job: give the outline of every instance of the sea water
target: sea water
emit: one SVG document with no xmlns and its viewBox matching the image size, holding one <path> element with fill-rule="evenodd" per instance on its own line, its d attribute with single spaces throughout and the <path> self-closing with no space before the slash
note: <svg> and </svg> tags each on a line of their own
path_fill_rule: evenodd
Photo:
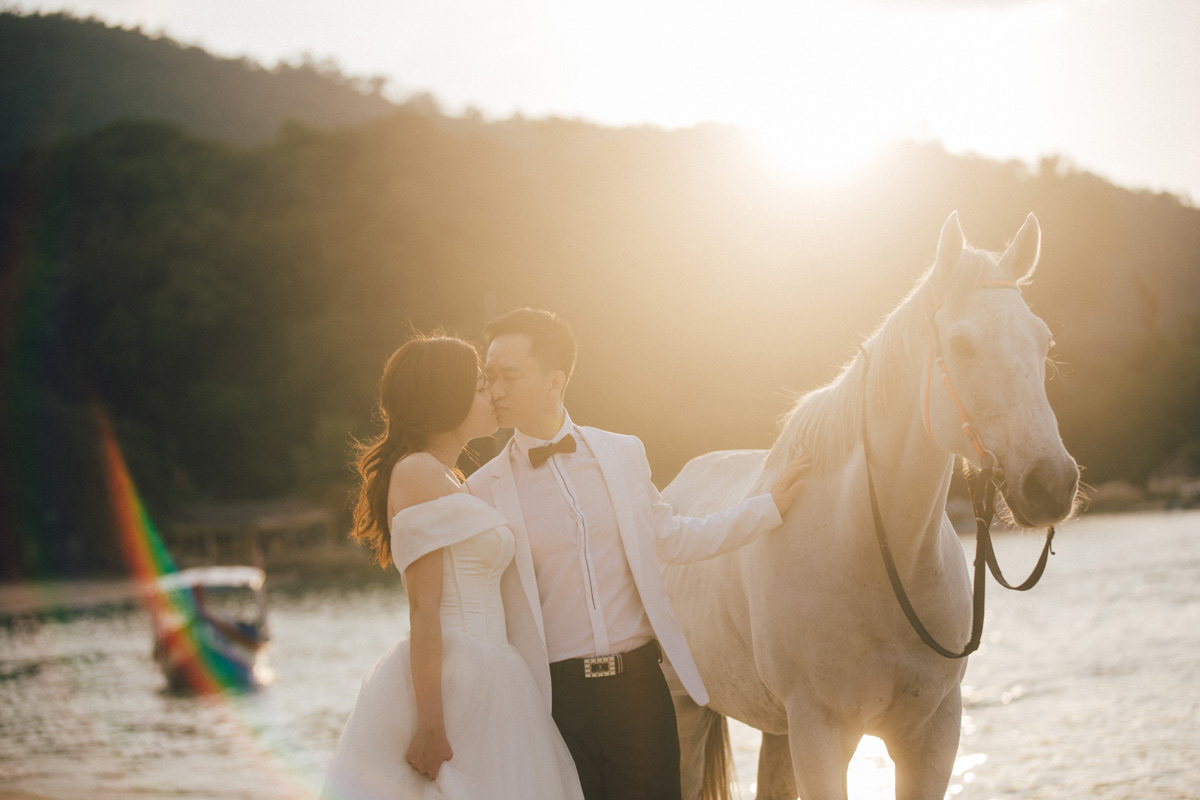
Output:
<svg viewBox="0 0 1200 800">
<path fill-rule="evenodd" d="M 254 693 L 206 698 L 171 695 L 151 658 L 150 618 L 139 608 L 9 619 L 0 625 L 0 793 L 23 791 L 61 800 L 192 798 L 271 800 L 314 798 L 362 678 L 374 660 L 407 631 L 407 607 L 397 576 L 354 584 L 269 580 L 274 685 Z M 1200 511 L 1088 516 L 1061 526 L 1046 574 L 1034 590 L 1016 594 L 989 583 L 984 645 L 970 659 L 965 679 L 963 732 L 948 797 L 985 800 L 1200 798 Z M 882 742 L 865 738 L 849 768 L 850 798 L 892 798 L 895 774 Z M 1042 540 L 1034 533 L 1002 533 L 997 536 L 998 557 L 1009 578 L 1023 578 L 1036 559 Z M 731 731 L 742 797 L 753 798 L 759 734 L 735 722 Z M 973 540 L 964 537 L 966 555 L 972 557 Z"/>
</svg>

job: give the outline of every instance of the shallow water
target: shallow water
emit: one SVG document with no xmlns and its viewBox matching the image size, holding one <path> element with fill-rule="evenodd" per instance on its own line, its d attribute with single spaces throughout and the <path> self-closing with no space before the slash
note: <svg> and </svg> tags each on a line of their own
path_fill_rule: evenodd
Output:
<svg viewBox="0 0 1200 800">
<path fill-rule="evenodd" d="M 1096 798 L 1123 800 L 1200 797 L 1200 511 L 1089 517 L 1062 527 L 1043 582 L 1029 593 L 1011 593 L 990 584 L 985 644 L 970 660 L 965 683 L 964 729 L 950 795 L 957 798 Z M 0 790 L 23 790 L 65 800 L 123 798 L 225 798 L 259 800 L 314 797 L 362 677 L 375 658 L 407 631 L 406 607 L 397 580 L 356 586 L 319 585 L 271 590 L 272 663 L 279 676 L 273 686 L 254 694 L 209 699 L 172 696 L 162 691 L 164 682 L 150 657 L 150 619 L 138 609 L 0 625 Z M 892 766 L 879 740 L 865 739 L 850 768 L 851 798 L 892 797 Z M 1002 567 L 1021 577 L 1036 558 L 1041 540 L 1033 534 L 1000 535 L 997 546 Z M 744 797 L 752 797 L 758 734 L 735 724 L 732 738 Z"/>
</svg>

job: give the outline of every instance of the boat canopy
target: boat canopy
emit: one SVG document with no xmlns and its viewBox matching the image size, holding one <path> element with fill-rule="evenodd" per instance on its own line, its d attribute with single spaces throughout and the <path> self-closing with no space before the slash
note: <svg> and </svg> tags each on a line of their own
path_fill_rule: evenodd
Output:
<svg viewBox="0 0 1200 800">
<path fill-rule="evenodd" d="M 161 591 L 173 591 L 200 586 L 209 587 L 247 587 L 255 591 L 261 590 L 265 580 L 265 574 L 262 569 L 251 566 L 210 566 L 185 569 L 160 576 L 155 583 Z"/>
</svg>

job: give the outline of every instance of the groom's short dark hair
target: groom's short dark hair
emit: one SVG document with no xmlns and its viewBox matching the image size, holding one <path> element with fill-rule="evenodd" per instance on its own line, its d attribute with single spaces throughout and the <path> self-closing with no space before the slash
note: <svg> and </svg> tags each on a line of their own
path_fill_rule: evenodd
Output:
<svg viewBox="0 0 1200 800">
<path fill-rule="evenodd" d="M 531 340 L 530 353 L 545 369 L 562 371 L 568 381 L 571 377 L 577 356 L 577 344 L 570 327 L 560 316 L 548 311 L 529 308 L 521 308 L 509 312 L 488 323 L 483 332 L 488 346 L 499 336 L 509 334 L 524 334 Z"/>
</svg>

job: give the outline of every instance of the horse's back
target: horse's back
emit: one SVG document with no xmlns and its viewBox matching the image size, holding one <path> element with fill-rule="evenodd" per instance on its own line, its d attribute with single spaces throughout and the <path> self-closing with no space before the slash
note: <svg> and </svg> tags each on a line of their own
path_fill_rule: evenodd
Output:
<svg viewBox="0 0 1200 800">
<path fill-rule="evenodd" d="M 685 516 L 700 516 L 727 508 L 750 496 L 758 486 L 767 450 L 727 450 L 711 452 L 691 459 L 662 492 L 663 497 L 676 513 Z"/>
</svg>

